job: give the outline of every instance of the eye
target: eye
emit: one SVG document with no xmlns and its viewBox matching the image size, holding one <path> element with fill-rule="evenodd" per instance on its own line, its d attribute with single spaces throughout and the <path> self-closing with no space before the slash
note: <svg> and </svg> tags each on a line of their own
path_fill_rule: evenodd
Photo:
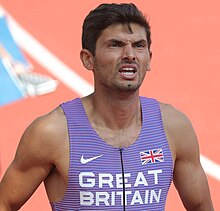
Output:
<svg viewBox="0 0 220 211">
<path fill-rule="evenodd" d="M 135 42 L 135 47 L 140 48 L 145 48 L 146 44 L 143 42 L 137 42 L 136 44 Z"/>
<path fill-rule="evenodd" d="M 119 41 L 114 41 L 110 42 L 108 46 L 113 48 L 122 47 L 123 45 L 123 43 Z"/>
</svg>

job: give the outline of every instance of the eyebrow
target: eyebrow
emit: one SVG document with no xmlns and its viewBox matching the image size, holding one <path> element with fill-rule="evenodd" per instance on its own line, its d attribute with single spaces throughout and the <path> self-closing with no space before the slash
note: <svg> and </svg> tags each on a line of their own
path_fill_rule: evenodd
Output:
<svg viewBox="0 0 220 211">
<path fill-rule="evenodd" d="M 108 43 L 106 44 L 111 43 L 115 43 L 113 42 L 118 43 L 124 44 L 127 43 L 121 40 L 115 39 L 114 38 L 109 40 L 108 40 L 104 43 Z M 143 39 L 141 39 L 134 42 L 130 42 L 133 44 L 139 43 L 143 43 L 147 44 L 147 40 Z"/>
<path fill-rule="evenodd" d="M 135 40 L 134 44 L 137 43 L 143 43 L 147 44 L 148 43 L 147 40 L 143 39 L 141 39 L 136 41 Z"/>
<path fill-rule="evenodd" d="M 113 43 L 114 42 L 119 43 L 123 43 L 123 41 L 116 39 L 111 39 L 109 40 L 108 40 L 104 43 Z"/>
</svg>

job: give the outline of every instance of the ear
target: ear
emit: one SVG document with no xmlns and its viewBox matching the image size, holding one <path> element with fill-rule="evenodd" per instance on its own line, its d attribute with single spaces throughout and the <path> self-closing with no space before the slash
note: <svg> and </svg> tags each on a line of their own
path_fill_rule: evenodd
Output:
<svg viewBox="0 0 220 211">
<path fill-rule="evenodd" d="M 149 50 L 150 57 L 150 61 L 152 58 L 152 52 L 153 51 Z"/>
<path fill-rule="evenodd" d="M 149 50 L 150 61 L 147 68 L 147 71 L 150 71 L 151 69 L 151 63 L 150 65 L 152 57 L 152 52 L 153 51 Z"/>
<path fill-rule="evenodd" d="M 82 62 L 84 67 L 88 70 L 93 70 L 93 58 L 94 58 L 92 54 L 89 50 L 85 49 L 82 49 L 80 52 L 80 58 Z"/>
</svg>

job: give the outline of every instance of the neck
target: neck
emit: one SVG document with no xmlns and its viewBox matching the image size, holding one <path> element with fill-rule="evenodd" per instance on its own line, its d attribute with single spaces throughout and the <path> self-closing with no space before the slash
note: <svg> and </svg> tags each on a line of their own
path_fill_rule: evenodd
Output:
<svg viewBox="0 0 220 211">
<path fill-rule="evenodd" d="M 138 93 L 133 94 L 133 95 L 125 93 L 121 93 L 120 95 L 116 96 L 112 96 L 106 95 L 101 97 L 95 93 L 87 97 L 82 99 L 83 103 L 89 119 L 91 123 L 95 126 L 101 125 L 111 130 L 117 130 L 129 128 L 133 124 L 141 124 L 141 111 L 140 106 L 139 97 Z"/>
</svg>

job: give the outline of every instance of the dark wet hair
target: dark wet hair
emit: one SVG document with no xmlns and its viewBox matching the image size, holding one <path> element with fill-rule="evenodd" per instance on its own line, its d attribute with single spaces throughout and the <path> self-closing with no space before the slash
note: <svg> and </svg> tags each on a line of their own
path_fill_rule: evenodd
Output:
<svg viewBox="0 0 220 211">
<path fill-rule="evenodd" d="M 101 34 L 103 30 L 110 26 L 110 25 L 117 24 L 126 24 L 128 25 L 128 29 L 132 32 L 131 28 L 130 27 L 130 23 L 136 23 L 145 28 L 147 39 L 148 44 L 148 48 L 150 49 L 151 41 L 151 34 L 150 27 L 149 23 L 146 18 L 140 10 L 132 3 L 126 4 L 127 3 L 118 4 L 112 3 L 114 4 L 102 4 L 100 5 L 89 13 L 85 19 L 83 24 L 82 35 L 82 48 L 89 50 L 93 55 L 95 55 L 96 45 L 97 40 Z"/>
</svg>

